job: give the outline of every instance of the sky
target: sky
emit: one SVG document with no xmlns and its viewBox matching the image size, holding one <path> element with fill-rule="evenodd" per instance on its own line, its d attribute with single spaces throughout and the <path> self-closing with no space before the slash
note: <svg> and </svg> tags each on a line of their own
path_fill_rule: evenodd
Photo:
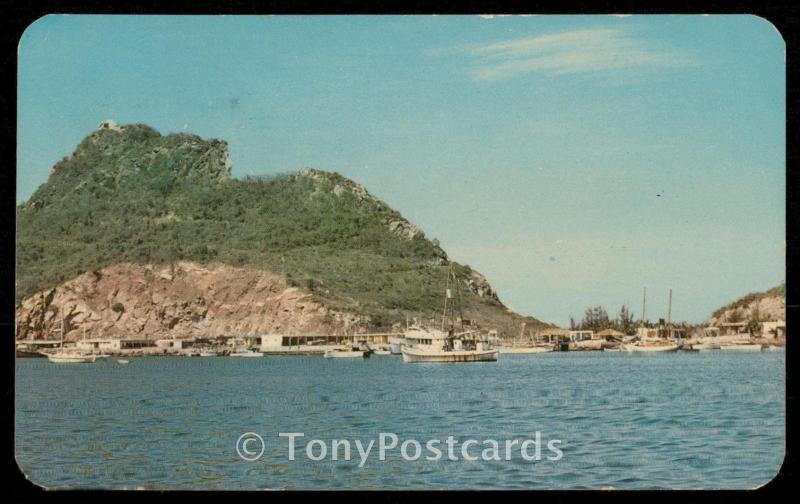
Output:
<svg viewBox="0 0 800 504">
<path fill-rule="evenodd" d="M 668 290 L 673 289 L 672 319 L 702 323 L 714 309 L 749 292 L 771 288 L 785 279 L 785 44 L 771 23 L 755 16 L 395 16 L 311 17 L 50 15 L 29 25 L 19 43 L 17 202 L 24 202 L 47 178 L 50 168 L 104 120 L 148 124 L 163 133 L 184 131 L 228 141 L 234 176 L 271 174 L 313 167 L 340 173 L 360 183 L 440 242 L 451 258 L 485 274 L 507 307 L 564 326 L 590 306 L 601 305 L 614 315 L 624 303 L 640 315 L 643 287 L 647 288 L 647 319 L 666 318 Z"/>
</svg>

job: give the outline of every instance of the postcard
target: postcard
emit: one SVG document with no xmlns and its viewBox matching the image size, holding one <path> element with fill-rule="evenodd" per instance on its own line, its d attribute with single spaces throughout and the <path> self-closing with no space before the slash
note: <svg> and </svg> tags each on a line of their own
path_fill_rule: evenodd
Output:
<svg viewBox="0 0 800 504">
<path fill-rule="evenodd" d="M 269 490 L 755 489 L 778 475 L 786 453 L 786 128 L 786 47 L 780 32 L 765 18 L 747 15 L 381 16 L 251 16 L 47 15 L 30 24 L 19 42 L 15 306 L 15 457 L 20 470 L 34 485 L 48 489 Z"/>
</svg>

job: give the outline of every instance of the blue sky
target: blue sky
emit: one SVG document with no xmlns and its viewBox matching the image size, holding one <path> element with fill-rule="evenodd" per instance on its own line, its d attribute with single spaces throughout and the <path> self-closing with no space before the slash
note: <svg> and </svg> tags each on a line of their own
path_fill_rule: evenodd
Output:
<svg viewBox="0 0 800 504">
<path fill-rule="evenodd" d="M 507 305 L 520 312 L 562 325 L 597 303 L 615 313 L 623 302 L 639 313 L 642 287 L 648 286 L 648 318 L 665 317 L 668 288 L 674 291 L 673 318 L 698 322 L 723 303 L 785 280 L 785 50 L 782 37 L 768 21 L 752 16 L 540 16 L 234 17 L 46 16 L 29 27 L 19 43 L 18 202 L 24 201 L 46 178 L 50 168 L 103 120 L 147 123 L 163 133 L 185 131 L 229 141 L 234 176 L 287 172 L 309 166 L 339 172 L 361 183 L 442 244 L 452 258 L 485 273 Z"/>
</svg>

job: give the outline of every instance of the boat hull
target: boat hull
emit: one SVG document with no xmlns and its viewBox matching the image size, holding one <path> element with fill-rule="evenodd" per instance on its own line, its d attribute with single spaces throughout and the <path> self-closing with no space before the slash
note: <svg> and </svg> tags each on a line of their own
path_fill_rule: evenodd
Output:
<svg viewBox="0 0 800 504">
<path fill-rule="evenodd" d="M 47 356 L 49 361 L 55 363 L 94 363 L 96 359 L 95 356 L 71 355 L 64 355 L 52 354 Z"/>
<path fill-rule="evenodd" d="M 550 347 L 510 347 L 508 348 L 502 348 L 498 349 L 499 353 L 504 354 L 533 354 L 548 353 L 554 350 Z"/>
<path fill-rule="evenodd" d="M 327 351 L 324 355 L 325 358 L 365 358 L 367 354 L 363 351 Z"/>
<path fill-rule="evenodd" d="M 37 351 L 29 350 L 22 350 L 16 349 L 16 358 L 45 358 L 46 355 Z"/>
<path fill-rule="evenodd" d="M 625 350 L 630 353 L 654 353 L 675 352 L 679 349 L 678 345 L 658 345 L 648 346 L 626 345 Z"/>
<path fill-rule="evenodd" d="M 760 352 L 764 349 L 761 345 L 753 344 L 745 344 L 741 345 L 725 345 L 720 347 L 720 349 L 726 351 L 749 352 Z"/>
<path fill-rule="evenodd" d="M 412 363 L 419 362 L 486 362 L 497 361 L 498 355 L 498 350 L 473 350 L 451 351 L 429 351 L 406 347 L 402 347 L 402 353 L 404 362 Z"/>
<path fill-rule="evenodd" d="M 719 350 L 720 349 L 720 345 L 716 344 L 696 344 L 691 346 L 694 350 L 703 351 Z"/>
<path fill-rule="evenodd" d="M 232 353 L 228 356 L 233 357 L 241 357 L 246 358 L 259 357 L 263 357 L 264 354 L 261 352 L 239 352 L 235 353 Z"/>
</svg>

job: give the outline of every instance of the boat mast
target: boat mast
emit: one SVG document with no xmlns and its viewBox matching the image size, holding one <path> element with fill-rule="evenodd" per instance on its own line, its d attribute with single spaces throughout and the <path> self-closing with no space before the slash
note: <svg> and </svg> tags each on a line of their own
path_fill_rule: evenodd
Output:
<svg viewBox="0 0 800 504">
<path fill-rule="evenodd" d="M 640 332 L 640 337 L 644 337 L 645 314 L 646 304 L 646 287 L 644 287 L 643 290 L 643 297 L 641 317 L 640 326 L 641 331 Z"/>
<path fill-rule="evenodd" d="M 672 293 L 672 289 L 669 289 L 668 313 L 667 318 L 667 322 L 668 338 L 672 338 L 671 317 Z"/>
</svg>

